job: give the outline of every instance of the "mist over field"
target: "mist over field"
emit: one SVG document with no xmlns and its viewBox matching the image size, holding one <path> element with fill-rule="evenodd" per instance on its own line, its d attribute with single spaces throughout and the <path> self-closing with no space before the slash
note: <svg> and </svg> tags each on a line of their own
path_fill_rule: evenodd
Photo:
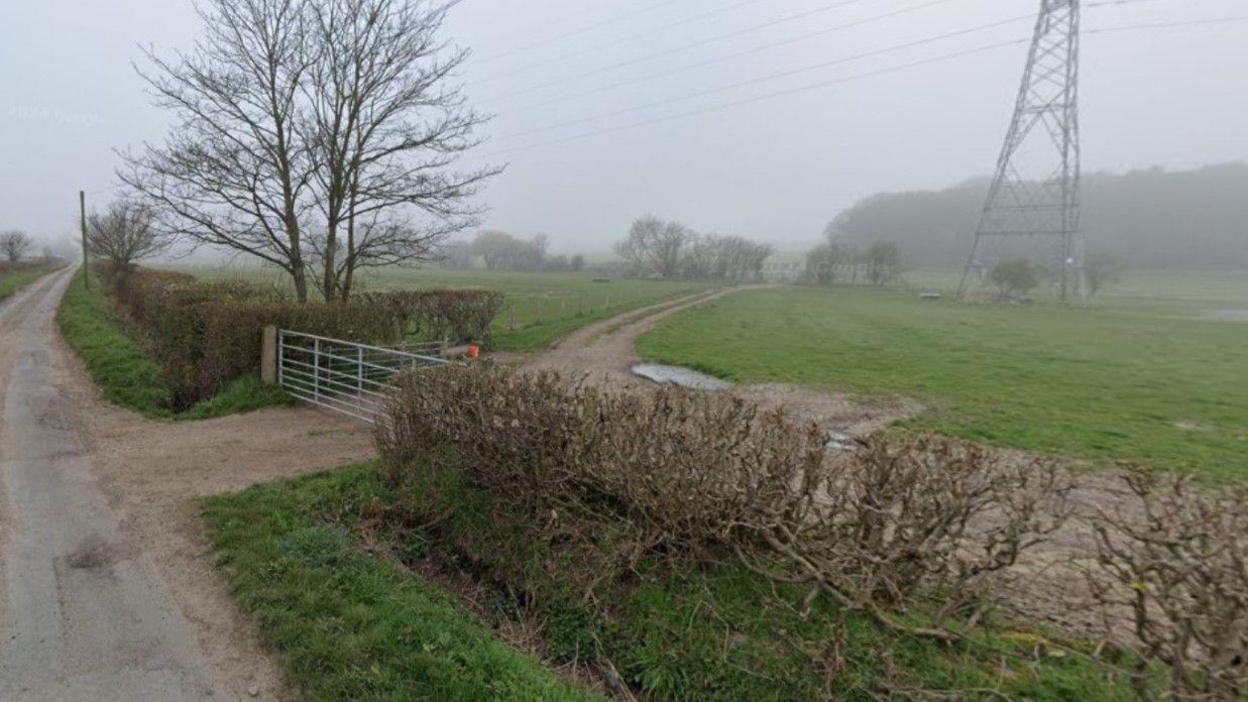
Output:
<svg viewBox="0 0 1248 702">
<path fill-rule="evenodd" d="M 0 699 L 585 702 L 972 702 L 1246 702 L 1248 674 L 1248 0 L 0 0 Z"/>
</svg>

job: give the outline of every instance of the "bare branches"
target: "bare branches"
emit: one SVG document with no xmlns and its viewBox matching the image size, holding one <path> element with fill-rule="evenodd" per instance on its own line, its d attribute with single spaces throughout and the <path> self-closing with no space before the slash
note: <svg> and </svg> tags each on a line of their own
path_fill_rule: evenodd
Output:
<svg viewBox="0 0 1248 702">
<path fill-rule="evenodd" d="M 153 226 L 153 214 L 149 207 L 141 203 L 128 200 L 119 200 L 112 203 L 103 214 L 93 212 L 88 218 L 88 232 L 87 236 L 88 250 L 91 255 L 108 260 L 114 273 L 128 271 L 135 262 L 167 251 L 174 241 L 172 235 Z"/>
<path fill-rule="evenodd" d="M 663 278 L 673 278 L 678 275 L 684 249 L 692 241 L 693 232 L 684 225 L 674 221 L 663 221 L 652 215 L 648 215 L 634 222 L 627 237 L 616 246 L 617 253 L 639 272 Z"/>
<path fill-rule="evenodd" d="M 869 614 L 889 628 L 940 640 L 956 640 L 960 635 L 943 625 L 950 618 L 960 618 L 964 624 L 978 623 L 985 609 L 994 604 L 1001 580 L 1023 552 L 1040 544 L 1068 519 L 1067 496 L 1071 487 L 1054 465 L 1032 460 L 1004 460 L 979 447 L 939 437 L 922 437 L 903 444 L 866 440 L 853 458 L 825 462 L 814 478 L 804 473 L 799 487 L 786 500 L 750 516 L 749 529 L 761 535 L 781 561 L 771 571 L 774 577 L 819 588 L 845 608 Z M 934 592 L 939 595 L 927 609 L 933 625 L 919 628 L 901 624 L 887 612 L 930 600 Z"/>
<path fill-rule="evenodd" d="M 304 137 L 318 164 L 313 183 L 325 225 L 316 248 L 322 271 L 321 288 L 327 297 L 348 298 L 356 269 L 430 258 L 437 243 L 451 234 L 476 224 L 481 210 L 468 202 L 484 180 L 500 171 L 494 167 L 462 172 L 452 170 L 457 157 L 479 143 L 472 134 L 487 118 L 468 108 L 459 87 L 449 83 L 468 55 L 467 51 L 446 46 L 437 39 L 451 3 L 440 4 L 397 0 L 324 0 L 310 4 L 315 59 L 303 89 L 309 106 Z"/>
<path fill-rule="evenodd" d="M 1098 566 L 1089 576 L 1092 591 L 1107 617 L 1128 615 L 1136 641 L 1139 664 L 1135 672 L 1135 686 L 1142 699 L 1160 699 L 1152 690 L 1152 666 L 1160 662 L 1169 673 L 1169 690 L 1164 699 L 1238 701 L 1248 687 L 1248 549 L 1243 536 L 1248 533 L 1248 489 L 1237 487 L 1224 496 L 1200 494 L 1182 479 L 1155 475 L 1133 468 L 1122 476 L 1135 500 L 1130 510 L 1101 510 L 1091 524 L 1097 537 Z"/>
<path fill-rule="evenodd" d="M 307 300 L 307 265 L 318 266 L 315 282 L 328 298 L 347 299 L 356 269 L 427 258 L 436 244 L 448 235 L 475 223 L 480 210 L 468 202 L 483 181 L 498 170 L 486 168 L 460 173 L 452 168 L 458 156 L 478 143 L 472 134 L 485 118 L 466 107 L 458 88 L 447 84 L 467 52 L 449 49 L 437 39 L 448 6 L 401 0 L 208 0 L 201 14 L 206 31 L 194 50 L 167 60 L 148 52 L 152 68 L 141 73 L 154 93 L 157 105 L 175 114 L 177 125 L 165 142 L 126 155 L 120 178 L 153 207 L 155 228 L 198 244 L 228 247 L 278 265 L 292 275 L 299 300 Z"/>
<path fill-rule="evenodd" d="M 689 279 L 717 280 L 735 283 L 761 279 L 765 262 L 775 251 L 770 245 L 759 244 L 739 236 L 725 236 L 698 233 L 676 221 L 663 221 L 651 214 L 634 221 L 626 238 L 617 244 L 616 252 L 627 261 L 634 273 L 667 279 L 679 277 Z"/>
<path fill-rule="evenodd" d="M 34 242 L 32 238 L 24 232 L 16 230 L 11 230 L 0 233 L 0 251 L 10 263 L 15 263 L 21 260 L 26 253 L 33 246 Z"/>
<path fill-rule="evenodd" d="M 1003 460 L 976 446 L 931 436 L 900 444 L 869 440 L 852 457 L 830 455 L 819 427 L 794 422 L 782 411 L 764 409 L 738 398 L 666 389 L 649 395 L 611 395 L 586 386 L 571 388 L 555 374 L 525 375 L 495 370 L 442 369 L 404 378 L 376 433 L 392 479 L 401 482 L 407 471 L 438 470 L 428 462 L 445 446 L 453 446 L 472 479 L 501 501 L 544 523 L 554 514 L 561 530 L 578 521 L 595 534 L 606 528 L 624 535 L 622 548 L 596 570 L 636 568 L 643 555 L 710 560 L 736 557 L 755 572 L 779 583 L 808 586 L 811 597 L 828 596 L 844 610 L 868 615 L 892 631 L 948 642 L 958 641 L 964 628 L 978 624 L 999 593 L 998 586 L 1022 553 L 1042 542 L 1066 520 L 1069 484 L 1053 465 L 1031 460 Z M 917 621 L 899 615 L 912 608 L 921 611 Z"/>
<path fill-rule="evenodd" d="M 310 158 L 294 133 L 299 116 L 299 86 L 307 69 L 305 7 L 303 0 L 210 0 L 199 10 L 206 32 L 193 51 L 168 61 L 148 52 L 153 69 L 140 73 L 155 95 L 156 104 L 174 114 L 178 123 L 163 145 L 146 144 L 138 153 L 127 154 L 119 177 L 153 207 L 154 227 L 164 234 L 186 238 L 195 243 L 229 247 L 276 264 L 291 273 L 299 300 L 306 300 L 301 219 L 306 206 L 301 200 L 309 178 Z"/>
</svg>

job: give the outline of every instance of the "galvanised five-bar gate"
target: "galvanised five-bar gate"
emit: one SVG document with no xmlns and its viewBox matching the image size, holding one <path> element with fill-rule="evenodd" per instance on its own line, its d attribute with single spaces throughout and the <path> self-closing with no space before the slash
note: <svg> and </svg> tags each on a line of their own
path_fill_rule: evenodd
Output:
<svg viewBox="0 0 1248 702">
<path fill-rule="evenodd" d="M 441 352 L 443 344 L 424 345 L 411 349 L 394 349 L 355 343 L 299 332 L 279 330 L 276 336 L 276 380 L 281 387 L 298 399 L 372 423 L 384 403 L 386 387 L 394 374 L 404 369 L 446 365 L 452 362 L 435 355 Z"/>
</svg>

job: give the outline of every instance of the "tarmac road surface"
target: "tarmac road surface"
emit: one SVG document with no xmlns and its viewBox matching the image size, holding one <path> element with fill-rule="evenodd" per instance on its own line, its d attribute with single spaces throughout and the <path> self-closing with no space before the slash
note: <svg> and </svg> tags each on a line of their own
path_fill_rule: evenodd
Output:
<svg viewBox="0 0 1248 702">
<path fill-rule="evenodd" d="M 213 669 L 198 646 L 192 628 L 160 580 L 142 560 L 140 549 L 124 540 L 118 519 L 93 473 L 92 460 L 85 447 L 82 416 L 65 389 L 64 371 L 52 362 L 57 302 L 74 276 L 72 268 L 41 279 L 0 306 L 0 526 L 0 701 L 158 701 L 219 699 Z"/>
</svg>

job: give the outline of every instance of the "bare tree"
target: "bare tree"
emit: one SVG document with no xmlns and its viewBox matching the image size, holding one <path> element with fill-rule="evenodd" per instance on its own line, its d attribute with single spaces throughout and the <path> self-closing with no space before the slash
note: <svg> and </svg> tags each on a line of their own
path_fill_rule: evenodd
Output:
<svg viewBox="0 0 1248 702">
<path fill-rule="evenodd" d="M 306 0 L 206 0 L 198 10 L 206 32 L 193 51 L 166 60 L 146 52 L 154 67 L 150 72 L 139 71 L 156 96 L 156 104 L 172 113 L 178 122 L 162 145 L 147 144 L 138 154 L 124 154 L 126 164 L 118 176 L 153 206 L 153 226 L 163 234 L 185 237 L 195 243 L 222 246 L 260 258 L 290 273 L 299 301 L 307 300 L 304 233 L 301 224 L 307 205 L 304 198 L 311 176 L 312 160 L 297 134 L 300 94 L 309 62 Z"/>
<path fill-rule="evenodd" d="M 694 240 L 695 235 L 687 226 L 675 221 L 664 221 L 652 215 L 647 215 L 634 222 L 626 239 L 617 245 L 617 253 L 631 264 L 639 273 L 652 275 L 662 278 L 673 278 L 678 276 L 686 247 Z"/>
<path fill-rule="evenodd" d="M 33 245 L 33 240 L 28 235 L 21 231 L 17 230 L 6 231 L 0 234 L 0 253 L 3 253 L 10 263 L 17 263 Z"/>
<path fill-rule="evenodd" d="M 102 214 L 94 212 L 88 218 L 87 244 L 89 253 L 93 256 L 108 260 L 114 272 L 127 272 L 135 262 L 165 252 L 173 243 L 172 235 L 154 226 L 152 210 L 146 205 L 132 200 L 117 200 Z"/>
<path fill-rule="evenodd" d="M 458 157 L 478 143 L 472 133 L 487 119 L 466 106 L 460 87 L 449 82 L 468 56 L 468 51 L 446 46 L 438 37 L 452 2 L 415 2 L 408 0 L 316 0 L 310 3 L 312 59 L 304 88 L 309 106 L 307 141 L 317 164 L 313 184 L 325 229 L 312 240 L 321 266 L 320 286 L 327 299 L 347 299 L 358 268 L 432 259 L 436 245 L 450 235 L 476 224 L 481 210 L 468 201 L 483 181 L 501 170 L 487 167 L 458 173 L 453 167 Z"/>
</svg>

